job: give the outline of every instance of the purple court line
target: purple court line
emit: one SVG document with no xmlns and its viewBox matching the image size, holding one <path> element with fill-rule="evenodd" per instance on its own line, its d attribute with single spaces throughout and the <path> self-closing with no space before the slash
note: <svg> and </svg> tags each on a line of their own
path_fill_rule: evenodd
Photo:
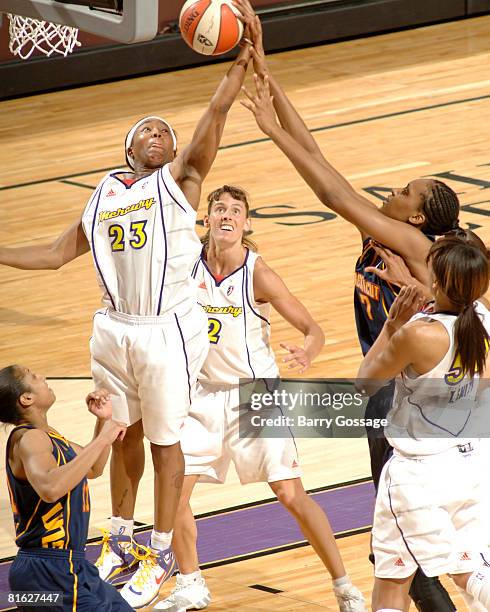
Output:
<svg viewBox="0 0 490 612">
<path fill-rule="evenodd" d="M 198 551 L 201 564 L 213 563 L 239 557 L 270 550 L 304 541 L 304 537 L 292 516 L 276 501 L 236 510 L 229 510 L 222 513 L 197 520 L 198 532 Z M 365 482 L 319 492 L 310 495 L 327 513 L 334 533 L 338 534 L 370 526 L 372 522 L 375 496 L 372 482 Z M 0 564 L 0 610 L 9 609 L 7 600 L 8 586 L 8 572 L 12 562 Z M 100 552 L 100 545 L 90 545 L 87 550 L 87 558 L 93 562 Z M 149 538 L 150 530 L 135 534 L 137 543 L 147 544 Z"/>
</svg>

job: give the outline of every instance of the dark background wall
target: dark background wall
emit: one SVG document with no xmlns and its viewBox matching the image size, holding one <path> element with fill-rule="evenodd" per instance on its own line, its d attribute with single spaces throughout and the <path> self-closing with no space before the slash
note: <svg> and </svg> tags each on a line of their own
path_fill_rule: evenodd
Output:
<svg viewBox="0 0 490 612">
<path fill-rule="evenodd" d="M 175 25 L 184 0 L 160 0 L 159 35 L 152 41 L 128 45 L 118 44 L 81 32 L 79 36 L 83 46 L 66 58 L 37 56 L 25 61 L 14 58 L 8 50 L 8 20 L 4 18 L 0 33 L 0 100 L 67 87 L 141 75 L 217 61 L 230 59 L 234 52 L 216 59 L 196 54 L 184 44 Z M 490 12 L 490 0 L 329 0 L 308 2 L 296 0 L 251 0 L 263 20 L 265 48 L 270 52 L 353 37 L 467 17 Z"/>
</svg>

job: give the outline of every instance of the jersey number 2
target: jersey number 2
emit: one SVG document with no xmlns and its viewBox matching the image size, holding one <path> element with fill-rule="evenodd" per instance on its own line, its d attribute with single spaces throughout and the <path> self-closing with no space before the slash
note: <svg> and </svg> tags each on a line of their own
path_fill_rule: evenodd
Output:
<svg viewBox="0 0 490 612">
<path fill-rule="evenodd" d="M 145 231 L 145 227 L 147 222 L 146 220 L 143 221 L 136 221 L 131 223 L 130 227 L 130 231 L 132 235 L 128 242 L 130 246 L 135 249 L 140 249 L 144 247 L 147 241 L 147 236 Z M 111 250 L 114 252 L 125 250 L 125 235 L 124 228 L 120 225 L 114 224 L 108 227 L 108 236 L 112 239 L 111 246 Z"/>
<path fill-rule="evenodd" d="M 208 335 L 210 343 L 215 344 L 219 341 L 222 324 L 218 319 L 210 318 L 208 320 Z"/>
</svg>

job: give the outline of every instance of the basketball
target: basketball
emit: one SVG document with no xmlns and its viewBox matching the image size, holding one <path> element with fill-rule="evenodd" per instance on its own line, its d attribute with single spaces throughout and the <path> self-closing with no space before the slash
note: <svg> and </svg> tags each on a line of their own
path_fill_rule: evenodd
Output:
<svg viewBox="0 0 490 612">
<path fill-rule="evenodd" d="M 237 9 L 232 5 L 231 0 L 187 0 L 181 9 L 179 23 L 182 36 L 185 42 L 196 52 L 206 55 L 219 55 L 228 52 L 238 44 L 243 34 L 243 24 L 237 17 L 238 13 Z"/>
</svg>

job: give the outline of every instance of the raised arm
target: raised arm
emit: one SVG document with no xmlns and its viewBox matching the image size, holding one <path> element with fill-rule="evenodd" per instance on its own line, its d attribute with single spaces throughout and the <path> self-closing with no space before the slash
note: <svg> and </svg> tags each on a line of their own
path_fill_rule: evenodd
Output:
<svg viewBox="0 0 490 612">
<path fill-rule="evenodd" d="M 424 260 L 431 244 L 421 231 L 408 224 L 389 217 L 383 214 L 365 198 L 356 192 L 348 182 L 328 164 L 322 164 L 277 123 L 274 109 L 272 104 L 267 74 L 263 79 L 254 74 L 256 89 L 255 93 L 246 92 L 248 99 L 240 102 L 253 113 L 260 129 L 267 134 L 291 161 L 299 173 L 322 202 L 356 227 L 364 234 L 372 237 L 400 254 L 406 262 L 412 274 L 422 283 L 427 282 L 427 268 Z"/>
<path fill-rule="evenodd" d="M 240 10 L 249 17 L 250 23 L 249 30 L 252 43 L 251 55 L 253 60 L 254 72 L 261 77 L 268 76 L 270 89 L 273 99 L 273 104 L 281 127 L 287 132 L 307 151 L 321 163 L 327 165 L 328 163 L 323 156 L 317 143 L 301 117 L 289 100 L 287 96 L 267 65 L 263 44 L 262 26 L 259 18 L 254 12 L 249 0 L 235 0 L 235 3 Z"/>
<path fill-rule="evenodd" d="M 206 111 L 197 124 L 191 143 L 171 163 L 170 170 L 173 177 L 180 186 L 189 203 L 197 210 L 199 203 L 202 183 L 207 175 L 216 157 L 228 113 L 242 86 L 250 58 L 250 47 L 249 43 L 244 43 L 234 63 L 219 85 Z"/>
<path fill-rule="evenodd" d="M 52 446 L 49 436 L 43 431 L 39 429 L 33 429 L 26 432 L 20 439 L 18 443 L 18 452 L 26 478 L 43 501 L 50 503 L 54 502 L 62 497 L 75 487 L 89 472 L 99 456 L 125 429 L 124 425 L 111 421 L 106 421 L 97 437 L 84 448 L 73 460 L 62 466 L 58 466 L 52 453 Z"/>
<path fill-rule="evenodd" d="M 81 218 L 65 230 L 53 243 L 44 245 L 35 245 L 24 247 L 0 247 L 0 264 L 26 270 L 56 269 L 91 250 L 82 228 Z"/>
<path fill-rule="evenodd" d="M 424 357 L 420 353 L 420 347 L 426 330 L 421 328 L 421 324 L 417 321 L 407 323 L 414 314 L 419 311 L 424 301 L 423 296 L 415 285 L 403 287 L 391 308 L 387 319 L 380 334 L 362 361 L 358 373 L 359 385 L 371 395 L 384 385 L 387 381 L 391 380 L 410 364 L 415 364 L 419 367 L 425 367 Z"/>
<path fill-rule="evenodd" d="M 299 367 L 299 373 L 303 373 L 309 368 L 314 358 L 318 355 L 325 343 L 325 337 L 323 331 L 313 319 L 308 311 L 296 297 L 292 295 L 280 277 L 259 258 L 255 264 L 254 275 L 254 297 L 257 302 L 269 302 L 277 312 L 294 327 L 304 335 L 303 347 L 281 343 L 282 347 L 291 353 L 282 360 L 289 363 L 290 368 Z"/>
<path fill-rule="evenodd" d="M 99 390 L 89 393 L 86 398 L 86 403 L 89 410 L 97 419 L 93 433 L 92 441 L 94 441 L 100 434 L 106 421 L 112 419 L 112 403 L 110 395 L 108 391 L 104 389 Z M 96 478 L 102 475 L 105 466 L 109 457 L 111 446 L 106 446 L 100 453 L 87 474 L 87 478 Z M 70 443 L 79 455 L 83 450 L 82 446 L 70 441 Z"/>
</svg>

